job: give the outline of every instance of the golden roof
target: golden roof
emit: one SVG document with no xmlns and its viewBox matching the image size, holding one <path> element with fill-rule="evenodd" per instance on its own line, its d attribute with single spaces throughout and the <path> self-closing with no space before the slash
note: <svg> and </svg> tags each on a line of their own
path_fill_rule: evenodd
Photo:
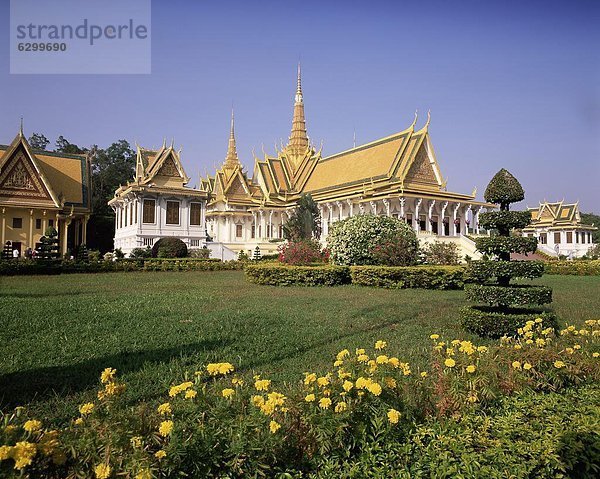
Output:
<svg viewBox="0 0 600 479">
<path fill-rule="evenodd" d="M 593 228 L 593 226 L 582 224 L 579 210 L 578 203 L 565 203 L 564 201 L 556 202 L 549 202 L 545 201 L 540 203 L 538 207 L 531 207 L 527 209 L 532 212 L 532 224 L 525 229 L 530 229 L 538 227 L 546 227 L 551 228 L 564 227 L 568 226 L 585 227 Z"/>
</svg>

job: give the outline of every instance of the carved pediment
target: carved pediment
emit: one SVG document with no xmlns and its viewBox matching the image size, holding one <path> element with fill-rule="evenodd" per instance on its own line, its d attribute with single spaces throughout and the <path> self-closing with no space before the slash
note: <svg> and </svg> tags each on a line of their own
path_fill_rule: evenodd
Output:
<svg viewBox="0 0 600 479">
<path fill-rule="evenodd" d="M 53 200 L 43 183 L 33 164 L 22 149 L 18 149 L 14 156 L 6 162 L 0 173 L 0 195 L 13 197 L 16 196 L 26 198 L 44 199 Z"/>
<path fill-rule="evenodd" d="M 157 173 L 158 175 L 170 177 L 181 177 L 181 176 L 173 158 L 170 155 L 165 161 Z"/>
<path fill-rule="evenodd" d="M 409 182 L 413 181 L 423 183 L 437 184 L 436 177 L 433 168 L 426 150 L 424 146 L 421 146 L 406 176 L 405 182 Z"/>
</svg>

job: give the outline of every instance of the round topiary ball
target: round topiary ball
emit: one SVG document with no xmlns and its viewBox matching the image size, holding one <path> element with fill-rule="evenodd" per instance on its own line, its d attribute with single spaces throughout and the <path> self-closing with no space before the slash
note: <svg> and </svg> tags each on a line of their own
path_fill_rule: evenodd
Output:
<svg viewBox="0 0 600 479">
<path fill-rule="evenodd" d="M 188 253 L 186 244 L 178 238 L 172 237 L 166 237 L 158 240 L 153 246 L 151 252 L 153 258 L 159 257 L 162 258 L 180 258 L 187 257 Z"/>
<path fill-rule="evenodd" d="M 495 203 L 507 207 L 509 203 L 514 203 L 524 199 L 524 190 L 519 182 L 510 172 L 503 168 L 492 178 L 485 191 L 484 196 L 485 200 L 491 203 Z"/>
<path fill-rule="evenodd" d="M 398 265 L 410 265 L 416 263 L 418 255 L 418 242 L 415 232 L 406 222 L 391 217 L 363 214 L 333 223 L 327 238 L 327 246 L 330 252 L 330 258 L 333 263 L 340 265 L 375 265 L 379 264 Z"/>
</svg>

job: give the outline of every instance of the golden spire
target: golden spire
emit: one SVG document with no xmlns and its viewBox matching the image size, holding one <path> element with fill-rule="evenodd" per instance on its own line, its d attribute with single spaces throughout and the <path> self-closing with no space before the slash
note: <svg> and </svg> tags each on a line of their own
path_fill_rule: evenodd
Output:
<svg viewBox="0 0 600 479">
<path fill-rule="evenodd" d="M 301 68 L 300 63 L 298 63 L 297 84 L 297 88 L 295 96 L 291 135 L 290 134 L 288 145 L 295 153 L 299 153 L 303 152 L 308 148 L 309 144 L 306 127 L 303 98 L 301 83 Z"/>
<path fill-rule="evenodd" d="M 230 134 L 227 153 L 224 164 L 224 167 L 233 169 L 240 164 L 239 159 L 237 153 L 235 136 L 234 127 L 234 112 L 232 107 L 231 118 Z"/>
</svg>

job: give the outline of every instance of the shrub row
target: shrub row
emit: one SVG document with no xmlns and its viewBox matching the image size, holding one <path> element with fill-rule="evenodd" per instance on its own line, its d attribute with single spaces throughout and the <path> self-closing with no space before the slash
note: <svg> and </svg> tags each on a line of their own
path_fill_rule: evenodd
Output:
<svg viewBox="0 0 600 479">
<path fill-rule="evenodd" d="M 344 266 L 325 265 L 309 266 L 294 266 L 277 263 L 271 263 L 255 264 L 247 263 L 244 269 L 246 277 L 250 282 L 261 285 L 282 286 L 298 285 L 311 286 L 318 286 L 322 285 L 329 286 L 348 284 L 351 282 L 350 271 L 348 267 Z"/>
<path fill-rule="evenodd" d="M 506 277 L 511 278 L 520 278 L 533 279 L 541 277 L 544 273 L 544 263 L 540 261 L 513 261 L 509 262 L 491 261 L 473 261 L 469 264 L 468 277 L 470 282 L 481 282 L 490 280 L 492 278 Z"/>
<path fill-rule="evenodd" d="M 239 270 L 243 269 L 243 263 L 238 261 L 227 261 L 186 258 L 177 259 L 159 258 L 155 259 L 143 258 L 136 259 L 122 259 L 114 261 L 84 262 L 77 262 L 69 260 L 16 260 L 0 261 L 0 276 L 69 274 L 78 273 L 124 272 L 131 271 L 204 271 L 227 270 Z"/>
<path fill-rule="evenodd" d="M 504 228 L 509 229 L 513 228 L 522 229 L 531 223 L 531 211 L 511 211 L 505 210 L 503 211 L 498 211 L 481 213 L 479 219 L 479 226 L 485 229 L 497 229 Z"/>
<path fill-rule="evenodd" d="M 546 324 L 556 328 L 557 322 L 556 315 L 548 311 L 539 311 L 534 309 L 520 308 L 500 308 L 488 306 L 467 306 L 460 309 L 461 326 L 468 331 L 483 337 L 497 338 L 506 335 L 514 335 L 516 331 L 524 326 L 527 322 L 538 318 L 542 318 Z"/>
<path fill-rule="evenodd" d="M 544 304 L 548 304 L 552 302 L 552 289 L 546 286 L 532 285 L 519 285 L 503 286 L 480 284 L 469 284 L 465 286 L 465 295 L 467 300 L 480 303 L 486 303 L 495 306 L 506 306 L 511 305 L 524 306 L 530 304 L 539 305 Z"/>
<path fill-rule="evenodd" d="M 600 260 L 594 260 L 590 261 L 555 261 L 544 263 L 546 274 L 567 275 L 600 275 Z"/>
<path fill-rule="evenodd" d="M 352 266 L 351 271 L 352 283 L 364 286 L 373 286 L 387 288 L 416 288 L 445 290 L 456 289 L 462 289 L 464 285 L 464 276 L 465 268 L 461 266 L 427 266 L 397 267 L 375 266 Z"/>
<path fill-rule="evenodd" d="M 502 236 L 492 236 L 490 237 L 481 237 L 475 239 L 477 250 L 483 254 L 490 256 L 502 253 L 517 253 L 521 254 L 534 253 L 537 249 L 537 238 L 533 237 L 526 237 L 512 236 L 508 237 Z"/>
</svg>

